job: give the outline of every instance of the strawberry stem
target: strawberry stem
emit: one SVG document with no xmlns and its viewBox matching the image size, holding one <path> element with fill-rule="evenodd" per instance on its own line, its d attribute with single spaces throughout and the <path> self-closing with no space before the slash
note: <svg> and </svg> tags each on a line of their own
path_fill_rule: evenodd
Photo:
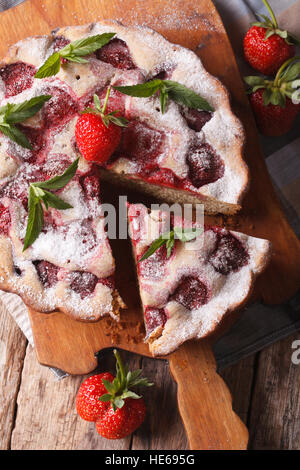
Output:
<svg viewBox="0 0 300 470">
<path fill-rule="evenodd" d="M 274 29 L 276 29 L 278 28 L 278 24 L 274 13 L 271 7 L 267 1 L 268 0 L 262 0 L 267 9 L 268 10 L 272 20 L 274 27 Z"/>
<path fill-rule="evenodd" d="M 292 58 L 291 58 L 284 62 L 278 70 L 277 72 L 273 83 L 274 87 L 279 87 L 280 85 L 280 78 L 283 71 L 289 64 L 295 61 L 300 60 L 300 56 L 296 56 Z"/>
<path fill-rule="evenodd" d="M 127 398 L 137 399 L 142 398 L 130 389 L 133 387 L 140 386 L 152 386 L 153 384 L 148 382 L 147 379 L 140 376 L 142 370 L 139 370 L 132 372 L 128 370 L 128 365 L 124 366 L 118 351 L 114 349 L 114 353 L 116 360 L 116 376 L 112 383 L 104 379 L 102 381 L 107 391 L 108 392 L 98 398 L 99 400 L 105 402 L 110 402 L 112 407 L 115 413 L 117 408 L 122 408 Z"/>
<path fill-rule="evenodd" d="M 121 374 L 121 381 L 120 388 L 122 389 L 124 388 L 124 384 L 126 379 L 126 375 L 124 365 L 121 359 L 119 352 L 115 349 L 113 351 Z"/>
<path fill-rule="evenodd" d="M 105 112 L 106 108 L 110 93 L 111 87 L 109 86 L 107 90 L 107 91 L 103 107 L 102 108 L 102 112 L 104 116 Z"/>
</svg>

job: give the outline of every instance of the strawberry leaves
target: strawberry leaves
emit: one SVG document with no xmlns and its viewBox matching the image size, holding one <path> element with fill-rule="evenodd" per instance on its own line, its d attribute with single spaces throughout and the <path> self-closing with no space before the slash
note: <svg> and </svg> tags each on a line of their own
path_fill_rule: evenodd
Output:
<svg viewBox="0 0 300 470">
<path fill-rule="evenodd" d="M 50 56 L 46 61 L 38 70 L 34 77 L 40 79 L 56 75 L 60 70 L 62 58 L 70 62 L 85 64 L 89 61 L 83 57 L 91 54 L 105 45 L 114 37 L 116 33 L 104 33 L 100 35 L 96 35 L 74 41 L 64 47 Z"/>
<path fill-rule="evenodd" d="M 72 208 L 72 206 L 64 201 L 56 195 L 49 191 L 61 189 L 74 177 L 77 170 L 79 159 L 76 159 L 66 170 L 62 175 L 58 175 L 46 181 L 31 183 L 29 188 L 28 207 L 28 218 L 25 237 L 24 240 L 23 251 L 33 244 L 38 237 L 43 227 L 44 219 L 44 213 L 42 203 L 43 203 L 47 211 L 50 207 L 61 210 Z"/>
<path fill-rule="evenodd" d="M 124 94 L 135 97 L 141 97 L 146 98 L 152 96 L 158 92 L 160 95 L 160 102 L 161 112 L 164 114 L 166 110 L 167 101 L 170 99 L 180 104 L 193 109 L 199 109 L 207 111 L 214 111 L 210 104 L 203 98 L 192 90 L 177 82 L 169 80 L 154 79 L 154 80 L 141 84 L 129 86 L 114 86 L 114 89 Z"/>
<path fill-rule="evenodd" d="M 124 117 L 118 116 L 118 111 L 114 111 L 110 113 L 105 113 L 110 93 L 111 88 L 109 85 L 106 95 L 104 103 L 102 107 L 98 95 L 95 94 L 93 97 L 95 107 L 93 108 L 90 107 L 85 109 L 81 114 L 90 113 L 95 114 L 100 116 L 105 126 L 108 127 L 110 122 L 111 122 L 118 126 L 122 127 L 126 127 L 128 122 Z"/>
<path fill-rule="evenodd" d="M 167 258 L 170 257 L 175 243 L 175 239 L 179 239 L 181 242 L 185 243 L 194 240 L 198 236 L 202 234 L 203 230 L 198 228 L 190 228 L 174 227 L 171 231 L 163 234 L 155 240 L 152 243 L 146 252 L 142 256 L 138 261 L 138 263 L 148 258 L 158 249 L 165 244 L 167 251 Z"/>
<path fill-rule="evenodd" d="M 284 109 L 286 105 L 286 97 L 291 99 L 299 93 L 300 85 L 300 81 L 296 79 L 300 78 L 300 57 L 294 57 L 294 58 L 287 60 L 279 69 L 274 80 L 269 80 L 263 77 L 257 76 L 252 76 L 244 77 L 244 80 L 249 87 L 248 93 L 255 93 L 259 88 L 264 88 L 263 99 L 264 105 L 267 106 L 270 104 L 279 106 Z"/>
<path fill-rule="evenodd" d="M 292 44 L 300 45 L 299 39 L 285 30 L 281 30 L 278 26 L 278 22 L 272 9 L 267 0 L 262 0 L 269 13 L 270 17 L 262 14 L 255 14 L 263 21 L 257 21 L 250 24 L 253 26 L 257 26 L 266 29 L 265 40 L 266 40 L 275 34 L 279 36 L 285 40 L 287 44 L 291 45 Z"/>
<path fill-rule="evenodd" d="M 111 405 L 115 413 L 117 408 L 121 408 L 124 406 L 126 398 L 139 399 L 142 397 L 129 389 L 137 386 L 146 386 L 148 387 L 153 385 L 153 383 L 149 383 L 147 379 L 140 377 L 142 371 L 140 369 L 132 372 L 128 370 L 128 366 L 126 365 L 124 366 L 120 356 L 117 350 L 114 350 L 114 354 L 116 358 L 116 376 L 112 382 L 102 379 L 102 383 L 103 383 L 108 393 L 103 394 L 99 399 L 100 401 L 105 402 L 111 402 Z"/>
<path fill-rule="evenodd" d="M 21 123 L 38 113 L 42 106 L 52 97 L 49 95 L 41 95 L 28 100 L 21 103 L 15 104 L 8 103 L 0 108 L 0 131 L 8 137 L 13 141 L 24 148 L 32 150 L 32 147 L 26 136 L 21 132 L 19 128 L 14 125 L 20 123 Z"/>
</svg>

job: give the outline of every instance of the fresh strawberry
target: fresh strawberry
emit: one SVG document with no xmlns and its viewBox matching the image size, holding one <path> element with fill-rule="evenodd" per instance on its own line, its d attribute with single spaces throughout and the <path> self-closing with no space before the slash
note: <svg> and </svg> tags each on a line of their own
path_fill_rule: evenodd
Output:
<svg viewBox="0 0 300 470">
<path fill-rule="evenodd" d="M 108 392 L 107 391 L 102 381 L 102 379 L 113 382 L 114 378 L 112 374 L 107 372 L 91 376 L 82 383 L 77 394 L 76 402 L 76 406 L 77 412 L 81 418 L 87 421 L 96 421 L 101 415 L 106 407 L 104 403 L 99 400 L 99 397 Z"/>
<path fill-rule="evenodd" d="M 300 80 L 297 80 L 300 74 L 300 62 L 292 63 L 299 59 L 296 57 L 285 62 L 278 71 L 274 80 L 267 80 L 263 77 L 255 76 L 244 77 L 246 82 L 250 87 L 250 100 L 259 130 L 265 135 L 270 136 L 279 136 L 285 134 L 290 130 L 295 119 L 300 109 L 300 101 L 299 97 L 300 85 Z"/>
<path fill-rule="evenodd" d="M 96 422 L 96 429 L 99 434 L 108 439 L 120 439 L 134 432 L 141 424 L 144 420 L 146 415 L 146 409 L 144 399 L 129 389 L 136 386 L 152 386 L 146 379 L 140 377 L 141 369 L 133 372 L 128 371 L 128 367 L 123 365 L 119 353 L 114 349 L 116 360 L 116 378 L 109 373 L 92 376 L 83 382 L 78 392 L 76 402 L 77 412 L 84 420 Z"/>
<path fill-rule="evenodd" d="M 106 162 L 114 152 L 120 143 L 122 133 L 121 128 L 127 125 L 127 120 L 117 115 L 117 110 L 107 114 L 105 112 L 110 92 L 110 88 L 109 86 L 103 107 L 101 109 L 101 104 L 99 98 L 95 93 L 94 98 L 94 108 L 87 108 L 78 119 L 75 128 L 75 135 L 78 148 L 86 160 L 102 164 Z"/>
<path fill-rule="evenodd" d="M 119 408 L 114 412 L 111 406 L 108 409 L 104 417 L 96 422 L 96 431 L 103 437 L 110 439 L 122 439 L 133 432 L 141 425 L 145 418 L 146 414 L 146 407 L 143 398 L 136 399 L 128 398 L 127 397 L 125 405 L 121 408 Z"/>
<path fill-rule="evenodd" d="M 278 28 L 278 24 L 275 16 L 270 6 L 266 0 L 262 0 L 268 10 L 271 18 L 264 15 L 256 15 L 261 17 L 263 21 L 253 23 L 251 28 L 248 31 L 244 39 L 244 56 L 253 68 L 266 75 L 273 75 L 284 62 L 295 55 L 295 44 L 300 45 L 299 40 L 286 31 Z"/>
</svg>

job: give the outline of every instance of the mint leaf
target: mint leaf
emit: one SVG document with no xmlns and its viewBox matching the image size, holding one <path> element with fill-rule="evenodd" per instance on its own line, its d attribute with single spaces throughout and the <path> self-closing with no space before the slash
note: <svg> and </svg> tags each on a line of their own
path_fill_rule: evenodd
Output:
<svg viewBox="0 0 300 470">
<path fill-rule="evenodd" d="M 157 79 L 141 84 L 140 84 L 129 86 L 114 86 L 113 88 L 122 93 L 130 96 L 137 97 L 149 97 L 153 95 L 158 91 L 161 89 L 162 84 L 162 80 Z"/>
<path fill-rule="evenodd" d="M 100 35 L 96 35 L 74 41 L 64 47 L 50 56 L 46 61 L 38 70 L 34 77 L 40 79 L 56 75 L 60 71 L 61 63 L 61 57 L 71 62 L 80 63 L 85 63 L 89 62 L 81 57 L 87 56 L 99 49 L 109 42 L 114 37 L 116 33 L 104 33 Z"/>
<path fill-rule="evenodd" d="M 104 33 L 100 35 L 96 35 L 74 41 L 63 48 L 58 53 L 64 58 L 68 58 L 69 55 L 79 57 L 86 56 L 94 52 L 99 49 L 105 45 L 114 37 L 116 33 Z"/>
<path fill-rule="evenodd" d="M 168 80 L 163 80 L 164 85 L 166 86 L 166 90 L 168 94 L 169 98 L 176 102 L 186 106 L 193 109 L 199 109 L 207 111 L 214 111 L 211 105 L 203 98 L 192 90 L 177 82 Z"/>
<path fill-rule="evenodd" d="M 35 75 L 35 78 L 43 79 L 57 74 L 59 72 L 61 64 L 61 60 L 60 55 L 58 52 L 56 52 L 50 56 L 46 61 L 38 70 Z"/>
<path fill-rule="evenodd" d="M 48 209 L 49 206 L 53 208 L 61 210 L 65 210 L 69 209 L 73 207 L 54 194 L 50 192 L 45 190 L 42 199 L 47 209 Z"/>
<path fill-rule="evenodd" d="M 9 108 L 6 115 L 6 120 L 9 124 L 13 124 L 22 122 L 38 113 L 43 106 L 45 102 L 49 101 L 52 97 L 49 95 L 41 95 L 31 99 L 18 104 L 9 105 Z"/>
<path fill-rule="evenodd" d="M 180 241 L 184 242 L 188 242 L 194 239 L 203 233 L 203 229 L 195 228 L 190 228 L 174 227 L 174 231 L 176 236 Z"/>
<path fill-rule="evenodd" d="M 49 100 L 52 97 L 49 95 L 41 95 L 28 100 L 21 103 L 15 104 L 8 103 L 0 108 L 0 131 L 8 137 L 19 145 L 25 148 L 32 150 L 32 146 L 27 138 L 14 124 L 20 123 L 33 116 L 41 109 L 45 102 Z"/>
<path fill-rule="evenodd" d="M 41 203 L 36 197 L 31 187 L 29 193 L 29 198 L 28 205 L 29 209 L 27 226 L 24 241 L 23 248 L 24 252 L 38 237 L 42 229 L 44 221 L 44 217 L 43 210 Z"/>
<path fill-rule="evenodd" d="M 160 237 L 153 241 L 149 248 L 144 254 L 138 261 L 139 262 L 140 262 L 146 259 L 152 255 L 155 251 L 167 242 L 167 238 L 164 237 L 164 235 L 161 235 Z M 171 234 L 171 232 L 168 233 Z"/>
<path fill-rule="evenodd" d="M 41 182 L 36 183 L 32 183 L 32 185 L 37 186 L 40 188 L 44 189 L 53 190 L 57 190 L 62 188 L 67 185 L 70 180 L 75 176 L 78 167 L 79 159 L 78 157 L 65 171 L 62 175 L 58 175 L 48 180 Z"/>
<path fill-rule="evenodd" d="M 0 131 L 8 137 L 13 141 L 24 148 L 26 148 L 32 150 L 32 146 L 27 138 L 19 129 L 14 126 L 10 125 L 11 126 L 0 125 Z"/>
<path fill-rule="evenodd" d="M 192 240 L 199 236 L 204 230 L 196 228 L 191 228 L 173 227 L 175 228 L 171 231 L 163 234 L 155 240 L 152 243 L 148 249 L 144 254 L 138 261 L 138 263 L 148 258 L 158 249 L 163 245 L 166 244 L 167 254 L 167 258 L 171 257 L 172 250 L 175 243 L 175 234 L 177 239 L 184 243 Z"/>
<path fill-rule="evenodd" d="M 129 86 L 115 86 L 114 88 L 118 91 L 129 96 L 140 97 L 149 97 L 160 91 L 160 98 L 161 112 L 164 113 L 165 111 L 168 98 L 178 103 L 193 109 L 199 109 L 207 111 L 214 111 L 211 105 L 203 98 L 192 90 L 177 82 L 168 80 L 162 80 L 156 79 L 145 83 Z"/>
<path fill-rule="evenodd" d="M 49 189 L 55 190 L 60 189 L 68 183 L 75 174 L 78 167 L 78 158 L 68 167 L 62 175 L 58 175 L 47 181 L 31 183 L 29 188 L 28 207 L 28 218 L 24 242 L 23 251 L 33 244 L 38 237 L 43 227 L 44 219 L 42 201 L 47 211 L 49 207 L 50 207 L 60 210 L 64 210 L 72 208 L 72 206 L 60 198 L 56 194 L 50 193 Z"/>
</svg>

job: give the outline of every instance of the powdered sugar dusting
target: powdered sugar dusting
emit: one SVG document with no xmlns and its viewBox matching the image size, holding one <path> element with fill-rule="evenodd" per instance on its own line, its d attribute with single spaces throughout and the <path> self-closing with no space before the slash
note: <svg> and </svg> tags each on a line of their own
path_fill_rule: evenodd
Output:
<svg viewBox="0 0 300 470">
<path fill-rule="evenodd" d="M 188 249 L 182 242 L 177 241 L 170 258 L 166 260 L 159 251 L 139 264 L 139 281 L 141 298 L 145 310 L 153 309 L 164 311 L 167 318 L 163 328 L 150 337 L 150 348 L 154 354 L 167 354 L 171 352 L 183 342 L 194 337 L 200 338 L 208 334 L 221 319 L 226 312 L 232 310 L 238 305 L 245 300 L 250 290 L 253 279 L 253 273 L 257 274 L 265 266 L 261 261 L 258 269 L 258 260 L 266 259 L 270 248 L 269 242 L 227 230 L 213 227 L 206 227 L 201 244 L 194 245 Z M 138 236 L 138 230 L 148 225 L 148 220 L 159 225 L 163 215 L 157 211 L 148 212 L 140 203 L 139 205 L 130 205 L 129 210 L 130 225 L 135 233 L 134 248 L 138 259 L 145 250 L 143 238 Z M 138 224 L 134 217 L 135 212 L 139 214 L 144 220 Z M 149 261 L 144 273 L 140 266 Z M 161 235 L 163 227 L 158 231 Z"/>
</svg>

